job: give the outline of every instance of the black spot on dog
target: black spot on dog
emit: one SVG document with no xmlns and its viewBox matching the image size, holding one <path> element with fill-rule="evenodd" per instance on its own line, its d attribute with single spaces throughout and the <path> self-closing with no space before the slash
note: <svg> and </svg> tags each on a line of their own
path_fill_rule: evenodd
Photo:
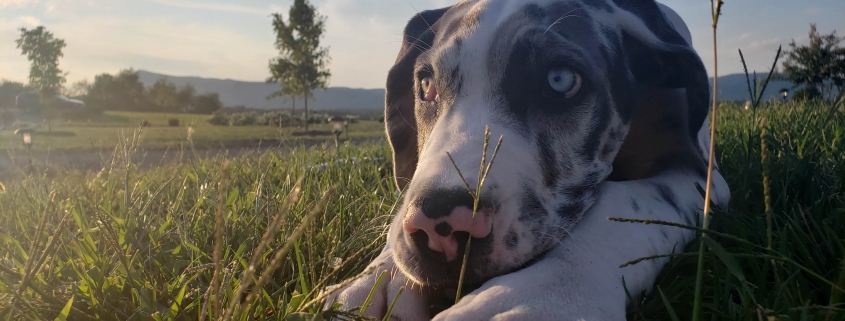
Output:
<svg viewBox="0 0 845 321">
<path fill-rule="evenodd" d="M 661 199 L 658 199 L 658 201 L 664 201 L 670 205 L 678 214 L 682 216 L 687 224 L 692 224 L 689 219 L 689 215 L 683 215 L 684 213 L 679 206 L 675 195 L 670 188 L 662 184 L 654 184 L 657 190 Z"/>
<path fill-rule="evenodd" d="M 519 237 L 515 231 L 511 230 L 512 231 L 509 231 L 505 238 L 505 244 L 508 250 L 512 250 L 515 249 L 519 242 Z"/>
<path fill-rule="evenodd" d="M 632 208 L 635 212 L 639 212 L 640 210 L 640 208 L 638 202 L 634 199 L 632 198 L 631 200 L 632 204 Z"/>
<path fill-rule="evenodd" d="M 520 221 L 535 221 L 544 216 L 549 215 L 536 193 L 532 190 L 525 189 L 527 190 L 523 195 L 521 201 L 521 213 L 518 219 Z"/>
<path fill-rule="evenodd" d="M 608 157 L 615 149 L 613 143 L 607 143 L 609 144 L 605 144 L 602 150 L 601 156 L 604 158 Z"/>
<path fill-rule="evenodd" d="M 580 150 L 578 157 L 581 159 L 591 159 L 596 156 L 599 148 L 602 136 L 609 124 L 611 116 L 610 111 L 606 108 L 604 108 L 599 104 L 593 115 L 590 128 L 592 128 Z"/>
<path fill-rule="evenodd" d="M 441 236 L 446 237 L 450 235 L 451 235 L 453 229 L 452 229 L 451 225 L 445 222 L 441 222 L 436 225 L 435 228 L 436 233 Z"/>
<path fill-rule="evenodd" d="M 576 186 L 571 186 L 566 188 L 561 192 L 570 199 L 579 198 L 585 194 L 588 190 L 590 187 L 586 185 L 574 185 Z"/>
<path fill-rule="evenodd" d="M 682 212 L 676 200 L 676 197 L 670 188 L 662 184 L 654 184 L 661 198 L 664 200 L 677 211 Z"/>
<path fill-rule="evenodd" d="M 456 67 L 452 68 L 450 72 L 450 76 L 448 79 L 448 86 L 451 91 L 453 95 L 459 95 L 463 89 L 463 83 L 464 81 L 460 71 L 460 67 L 456 66 Z"/>
<path fill-rule="evenodd" d="M 543 173 L 544 183 L 547 188 L 556 185 L 558 178 L 560 174 L 556 162 L 556 154 L 553 148 L 552 148 L 550 139 L 547 133 L 539 133 L 538 136 L 537 143 L 540 153 L 540 165 Z"/>
<path fill-rule="evenodd" d="M 581 202 L 575 202 L 577 203 L 568 204 L 557 208 L 556 213 L 559 217 L 564 218 L 568 218 L 575 217 L 581 214 L 585 209 L 585 205 Z"/>
</svg>

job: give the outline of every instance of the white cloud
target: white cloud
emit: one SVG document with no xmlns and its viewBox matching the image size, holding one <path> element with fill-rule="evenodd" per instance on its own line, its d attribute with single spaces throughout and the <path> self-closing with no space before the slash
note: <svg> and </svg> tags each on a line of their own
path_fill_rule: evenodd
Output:
<svg viewBox="0 0 845 321">
<path fill-rule="evenodd" d="M 20 7 L 37 2 L 37 0 L 0 0 L 0 8 L 15 6 L 16 7 Z"/>
<path fill-rule="evenodd" d="M 145 1 L 168 6 L 182 8 L 206 10 L 227 12 L 252 14 L 261 15 L 266 15 L 274 10 L 276 7 L 266 8 L 259 8 L 237 4 L 221 4 L 185 1 L 177 0 L 147 0 Z"/>
<path fill-rule="evenodd" d="M 40 24 L 40 20 L 39 19 L 32 16 L 23 16 L 19 18 L 22 22 L 30 26 L 37 26 Z"/>
</svg>

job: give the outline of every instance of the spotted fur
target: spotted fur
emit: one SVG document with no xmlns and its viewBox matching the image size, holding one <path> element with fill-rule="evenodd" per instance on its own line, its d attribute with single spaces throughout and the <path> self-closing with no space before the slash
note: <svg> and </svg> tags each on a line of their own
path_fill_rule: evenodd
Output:
<svg viewBox="0 0 845 321">
<path fill-rule="evenodd" d="M 485 320 L 490 319 L 623 320 L 627 299 L 620 283 L 623 276 L 631 293 L 649 289 L 665 260 L 656 260 L 620 270 L 618 265 L 639 257 L 668 253 L 694 236 L 686 230 L 608 222 L 610 216 L 695 223 L 703 200 L 695 185 L 703 185 L 709 140 L 706 120 L 709 92 L 704 65 L 693 49 L 686 25 L 672 10 L 649 0 L 464 0 L 449 8 L 422 12 L 408 22 L 398 59 L 388 75 L 385 110 L 386 130 L 393 150 L 396 184 L 404 190 L 404 201 L 388 232 L 388 241 L 381 255 L 370 265 L 374 270 L 330 297 L 351 307 L 362 304 L 381 269 L 390 271 L 390 281 L 382 284 L 367 314 L 382 318 L 387 302 L 403 286 L 408 286 L 393 314 L 399 320 Z M 456 169 L 475 187 L 486 126 L 494 139 L 503 137 L 501 148 L 485 184 L 496 187 L 480 191 L 482 204 L 492 212 L 493 228 L 488 236 L 474 240 L 468 254 L 466 285 L 475 289 L 457 304 L 433 316 L 428 306 L 456 286 L 461 261 L 446 262 L 441 253 L 414 245 L 427 242 L 419 233 L 409 235 L 400 227 L 409 208 L 421 208 L 431 220 L 448 215 L 450 206 L 472 202 Z M 569 68 L 583 77 L 583 88 L 573 97 L 563 97 L 547 89 L 546 74 L 552 68 Z M 725 206 L 729 198 L 729 188 L 718 172 L 714 173 L 714 203 Z M 461 252 L 469 234 L 456 232 L 444 221 L 436 226 L 436 234 L 457 236 Z M 424 101 L 420 80 L 431 76 L 439 98 Z"/>
</svg>

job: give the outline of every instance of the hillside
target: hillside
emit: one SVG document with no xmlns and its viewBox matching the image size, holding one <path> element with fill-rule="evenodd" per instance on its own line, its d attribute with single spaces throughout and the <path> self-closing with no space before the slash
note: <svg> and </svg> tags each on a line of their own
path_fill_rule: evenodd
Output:
<svg viewBox="0 0 845 321">
<path fill-rule="evenodd" d="M 291 102 L 286 99 L 278 98 L 269 101 L 265 98 L 278 89 L 278 85 L 261 82 L 249 82 L 226 79 L 217 79 L 194 77 L 169 76 L 142 70 L 138 70 L 140 79 L 146 86 L 150 86 L 162 77 L 168 77 L 169 81 L 179 86 L 190 84 L 194 86 L 198 93 L 211 92 L 217 92 L 225 106 L 231 107 L 241 105 L 249 108 L 264 109 L 291 109 Z M 384 89 L 364 89 L 341 87 L 330 87 L 328 90 L 314 92 L 314 101 L 309 101 L 309 108 L 316 110 L 379 110 L 383 108 L 384 96 Z M 735 100 L 744 101 L 749 96 L 744 74 L 732 74 L 719 77 L 719 99 Z M 784 88 L 792 89 L 792 84 L 785 81 L 772 81 L 765 92 L 764 98 L 779 97 L 778 91 Z M 302 100 L 297 100 L 297 110 L 302 108 Z"/>
<path fill-rule="evenodd" d="M 725 100 L 744 101 L 748 99 L 748 86 L 744 74 L 732 74 L 719 77 L 719 91 L 718 96 L 720 100 Z M 788 81 L 772 80 L 767 86 L 763 96 L 764 101 L 771 98 L 780 99 L 780 90 L 784 88 L 788 89 L 791 93 L 795 90 L 792 83 Z M 765 81 L 766 74 L 757 74 L 759 82 Z M 712 85 L 712 78 L 710 78 L 711 83 Z M 753 82 L 753 75 L 751 75 L 752 79 Z"/>
<path fill-rule="evenodd" d="M 150 86 L 163 77 L 168 77 L 169 81 L 180 87 L 187 84 L 193 85 L 198 93 L 213 92 L 219 93 L 224 106 L 231 107 L 241 105 L 249 108 L 264 109 L 291 109 L 291 102 L 287 99 L 279 98 L 265 99 L 279 88 L 279 84 L 269 84 L 262 82 L 249 82 L 226 79 L 216 79 L 196 77 L 189 77 L 169 76 L 142 70 L 138 71 L 140 81 L 146 86 Z M 313 101 L 309 100 L 309 109 L 318 110 L 341 110 L 345 109 L 354 110 L 379 110 L 383 108 L 384 100 L 384 89 L 361 89 L 341 87 L 330 87 L 329 89 L 315 92 Z M 302 99 L 297 99 L 296 109 L 301 109 L 303 105 Z"/>
</svg>

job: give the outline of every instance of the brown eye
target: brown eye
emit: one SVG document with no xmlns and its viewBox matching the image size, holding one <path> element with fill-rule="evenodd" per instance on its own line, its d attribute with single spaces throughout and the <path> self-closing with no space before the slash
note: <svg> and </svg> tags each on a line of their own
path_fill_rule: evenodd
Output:
<svg viewBox="0 0 845 321">
<path fill-rule="evenodd" d="M 421 80 L 420 83 L 422 93 L 422 97 L 423 101 L 434 101 L 437 97 L 437 92 L 435 87 L 433 83 L 433 79 L 430 77 L 426 77 Z"/>
<path fill-rule="evenodd" d="M 548 83 L 551 88 L 556 91 L 564 94 L 564 97 L 570 98 L 576 95 L 580 89 L 582 84 L 582 80 L 579 74 L 567 69 L 558 69 L 556 70 L 551 70 L 548 75 Z"/>
</svg>

